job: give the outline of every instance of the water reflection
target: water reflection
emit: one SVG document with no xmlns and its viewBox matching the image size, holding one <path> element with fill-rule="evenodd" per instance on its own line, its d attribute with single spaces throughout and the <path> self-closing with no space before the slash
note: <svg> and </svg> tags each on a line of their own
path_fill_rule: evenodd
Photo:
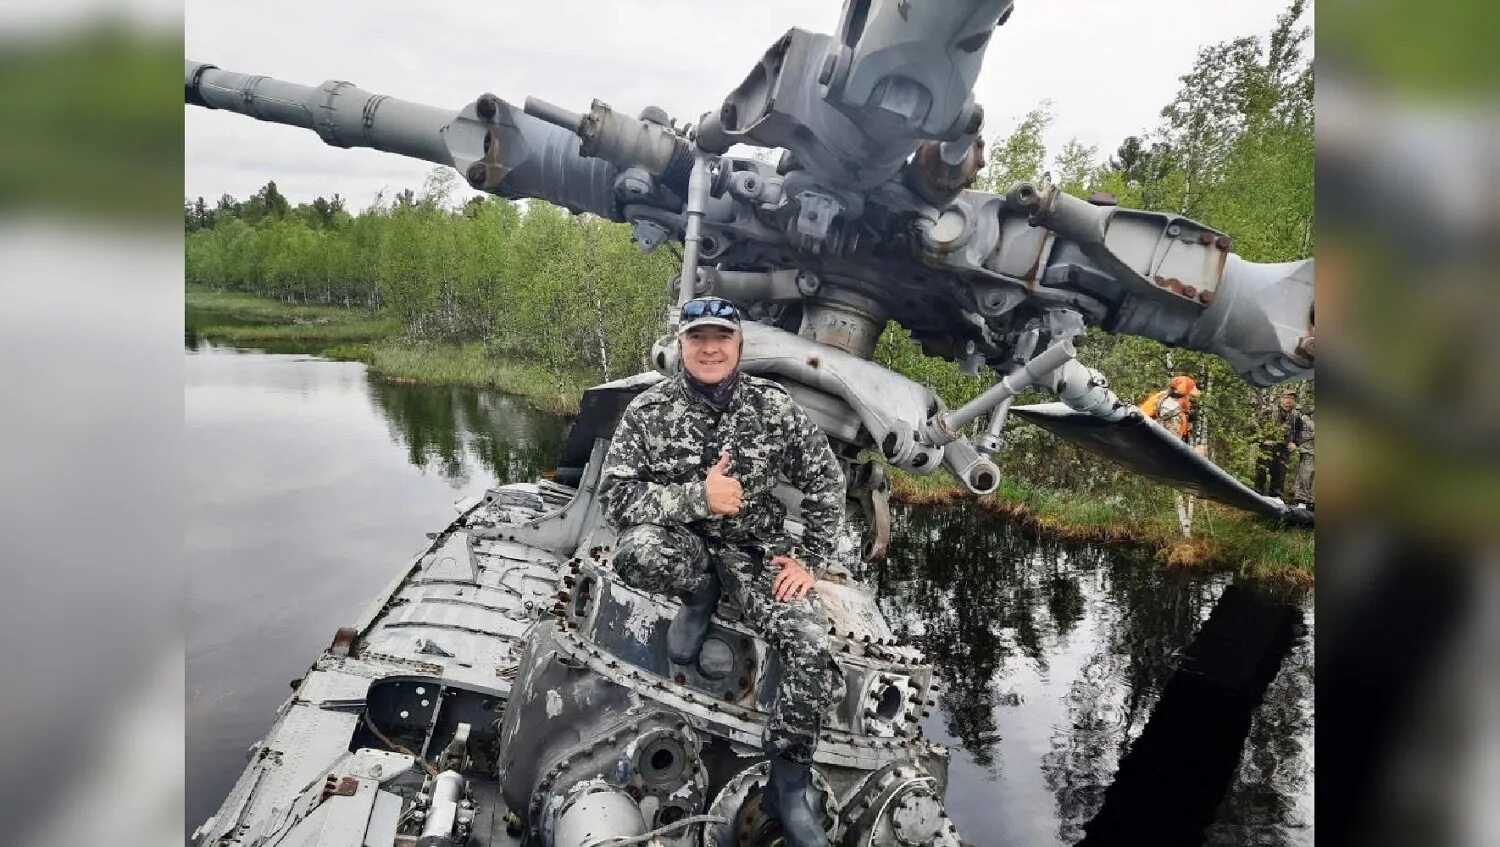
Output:
<svg viewBox="0 0 1500 847">
<path fill-rule="evenodd" d="M 225 348 L 188 337 L 185 369 L 185 560 L 191 563 L 186 595 L 186 828 L 190 831 L 216 810 L 245 766 L 244 751 L 261 737 L 287 692 L 287 681 L 302 675 L 339 627 L 355 621 L 408 555 L 456 516 L 450 504 L 502 482 L 533 480 L 555 452 L 566 423 L 503 394 L 456 388 L 395 385 L 370 376 L 363 366 L 300 355 L 271 355 Z"/>
<path fill-rule="evenodd" d="M 552 467 L 561 445 L 563 429 L 558 418 L 537 412 L 516 398 L 494 392 L 458 387 L 440 387 L 397 383 L 371 378 L 370 399 L 386 420 L 393 440 L 405 448 L 408 460 L 419 468 L 434 469 L 456 488 L 467 487 L 476 468 L 501 481 L 524 481 L 536 479 L 543 470 Z"/>
<path fill-rule="evenodd" d="M 938 510 L 899 509 L 893 517 L 892 558 L 874 574 L 887 615 L 924 648 L 947 684 L 936 713 L 924 727 L 932 737 L 962 746 L 950 773 L 950 805 L 962 831 L 996 833 L 986 844 L 1076 844 L 1106 804 L 1106 793 L 1130 750 L 1145 733 L 1182 658 L 1204 648 L 1199 632 L 1226 592 L 1227 578 L 1180 571 L 1114 551 L 1042 542 L 969 506 Z M 1167 738 L 1141 758 L 1188 751 L 1178 773 L 1226 767 L 1216 794 L 1198 787 L 1196 797 L 1170 796 L 1180 820 L 1191 820 L 1193 802 L 1205 809 L 1193 840 L 1173 843 L 1205 843 L 1204 839 L 1211 844 L 1282 844 L 1311 842 L 1311 650 L 1306 636 L 1289 643 L 1309 598 L 1235 588 L 1256 610 L 1219 616 L 1241 622 L 1230 652 L 1202 660 L 1215 666 L 1269 668 L 1253 695 L 1198 716 L 1221 743 L 1202 734 L 1181 750 L 1172 746 L 1192 721 L 1158 720 L 1151 738 Z M 1093 845 L 1111 842 L 1102 823 L 1093 826 Z M 963 785 L 966 780 L 982 780 L 984 788 Z M 1286 635 L 1280 643 L 1266 633 Z"/>
</svg>

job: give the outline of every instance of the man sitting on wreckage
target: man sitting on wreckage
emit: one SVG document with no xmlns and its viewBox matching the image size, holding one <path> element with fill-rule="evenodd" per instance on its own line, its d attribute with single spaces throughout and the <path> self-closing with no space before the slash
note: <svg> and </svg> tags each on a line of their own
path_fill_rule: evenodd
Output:
<svg viewBox="0 0 1500 847">
<path fill-rule="evenodd" d="M 842 518 L 846 481 L 824 433 L 778 384 L 738 371 L 743 345 L 738 308 L 727 300 L 705 296 L 683 304 L 677 338 L 683 371 L 643 392 L 629 404 L 620 421 L 603 468 L 600 492 L 606 517 L 619 533 L 613 566 L 623 581 L 641 590 L 681 596 L 682 607 L 668 629 L 668 654 L 679 665 L 695 662 L 723 588 L 728 590 L 743 610 L 743 618 L 778 652 L 782 673 L 763 739 L 771 770 L 763 801 L 768 814 L 780 824 L 791 847 L 824 847 L 827 839 L 807 797 L 812 759 L 824 713 L 843 696 L 843 679 L 827 647 L 828 617 L 813 585 L 833 551 Z M 772 492 L 781 476 L 802 492 L 803 534 L 800 559 L 785 532 L 786 509 Z"/>
</svg>

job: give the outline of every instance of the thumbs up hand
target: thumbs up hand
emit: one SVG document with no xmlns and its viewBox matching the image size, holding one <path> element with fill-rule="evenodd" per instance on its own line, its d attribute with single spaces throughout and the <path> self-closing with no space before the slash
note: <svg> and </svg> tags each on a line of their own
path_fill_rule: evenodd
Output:
<svg viewBox="0 0 1500 847">
<path fill-rule="evenodd" d="M 737 516 L 741 506 L 742 488 L 740 482 L 732 477 L 725 475 L 729 465 L 729 456 L 726 452 L 721 454 L 719 461 L 710 469 L 705 479 L 705 490 L 710 513 Z"/>
</svg>

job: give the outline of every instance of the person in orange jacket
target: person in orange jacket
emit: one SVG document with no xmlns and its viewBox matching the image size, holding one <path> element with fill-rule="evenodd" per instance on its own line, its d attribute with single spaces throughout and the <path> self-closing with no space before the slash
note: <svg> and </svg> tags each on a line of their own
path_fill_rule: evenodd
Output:
<svg viewBox="0 0 1500 847">
<path fill-rule="evenodd" d="M 1170 431 L 1176 432 L 1185 442 L 1189 439 L 1190 425 L 1189 416 L 1193 398 L 1201 395 L 1201 391 L 1191 377 L 1184 375 L 1177 375 L 1170 380 L 1168 389 L 1154 393 L 1140 403 L 1139 408 L 1149 417 L 1153 418 Z"/>
</svg>

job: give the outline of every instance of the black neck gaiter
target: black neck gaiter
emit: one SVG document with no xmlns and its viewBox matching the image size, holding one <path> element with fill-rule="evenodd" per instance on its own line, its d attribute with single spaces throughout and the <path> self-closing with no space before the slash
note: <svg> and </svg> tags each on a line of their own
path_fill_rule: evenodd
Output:
<svg viewBox="0 0 1500 847">
<path fill-rule="evenodd" d="M 731 400 L 738 381 L 739 371 L 737 367 L 717 384 L 708 384 L 700 381 L 684 370 L 683 375 L 690 390 L 695 394 L 702 398 L 717 411 L 722 412 L 726 410 Z"/>
</svg>

